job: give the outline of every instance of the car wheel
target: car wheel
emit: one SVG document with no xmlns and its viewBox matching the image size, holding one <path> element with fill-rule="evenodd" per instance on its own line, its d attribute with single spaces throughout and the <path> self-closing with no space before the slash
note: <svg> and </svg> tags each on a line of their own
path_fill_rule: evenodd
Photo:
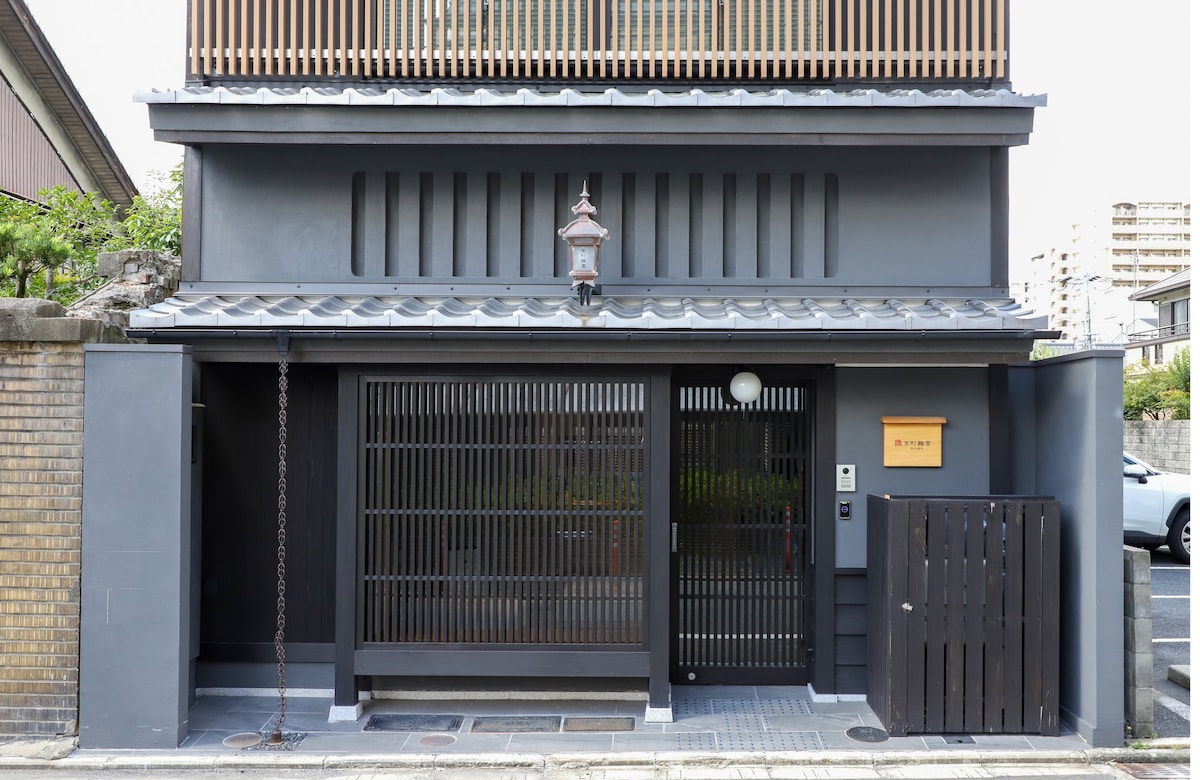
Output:
<svg viewBox="0 0 1200 780">
<path fill-rule="evenodd" d="M 1191 542 L 1190 529 L 1190 507 L 1184 507 L 1178 513 L 1168 533 L 1168 544 L 1173 555 L 1182 563 L 1190 564 L 1190 546 Z"/>
</svg>

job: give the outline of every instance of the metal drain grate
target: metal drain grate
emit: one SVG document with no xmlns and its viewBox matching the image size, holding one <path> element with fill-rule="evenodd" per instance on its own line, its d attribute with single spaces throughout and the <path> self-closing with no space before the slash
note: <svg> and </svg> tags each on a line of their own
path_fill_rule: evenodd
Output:
<svg viewBox="0 0 1200 780">
<path fill-rule="evenodd" d="M 363 730 L 368 731 L 425 732 L 434 731 L 456 731 L 462 726 L 463 716 L 451 715 L 407 714 L 392 714 L 384 713 L 370 716 Z"/>
<path fill-rule="evenodd" d="M 487 717 L 476 717 L 470 729 L 471 733 L 552 733 L 560 731 L 561 718 L 556 716 L 526 716 L 522 717 L 502 716 L 491 716 Z"/>
<path fill-rule="evenodd" d="M 1177 763 L 1117 763 L 1113 765 L 1131 776 L 1140 780 L 1174 780 L 1192 777 L 1189 765 Z"/>
<path fill-rule="evenodd" d="M 566 717 L 563 722 L 563 732 L 626 732 L 634 730 L 635 722 L 634 717 Z"/>
<path fill-rule="evenodd" d="M 972 736 L 966 735 L 943 735 L 943 739 L 946 744 L 976 744 L 976 740 Z"/>
<path fill-rule="evenodd" d="M 282 751 L 287 752 L 294 751 L 306 737 L 305 733 L 292 732 L 282 734 L 283 742 L 275 745 L 268 744 L 267 739 L 271 736 L 267 733 L 262 734 L 262 742 L 242 749 L 246 751 L 260 751 L 275 752 Z"/>
<path fill-rule="evenodd" d="M 887 732 L 879 728 L 863 726 L 855 726 L 846 730 L 846 735 L 852 739 L 857 741 L 874 743 L 883 742 L 889 739 Z"/>
</svg>

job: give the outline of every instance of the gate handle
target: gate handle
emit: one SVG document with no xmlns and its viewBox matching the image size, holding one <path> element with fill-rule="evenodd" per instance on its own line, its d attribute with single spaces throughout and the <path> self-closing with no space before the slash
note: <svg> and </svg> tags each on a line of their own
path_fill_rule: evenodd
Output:
<svg viewBox="0 0 1200 780">
<path fill-rule="evenodd" d="M 671 553 L 677 553 L 678 523 L 672 521 L 671 526 L 671 536 L 670 549 Z"/>
</svg>

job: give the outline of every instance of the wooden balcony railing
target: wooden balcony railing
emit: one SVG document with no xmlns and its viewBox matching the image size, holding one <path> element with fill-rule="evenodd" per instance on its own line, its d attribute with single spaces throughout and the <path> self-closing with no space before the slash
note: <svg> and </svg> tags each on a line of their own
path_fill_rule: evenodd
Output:
<svg viewBox="0 0 1200 780">
<path fill-rule="evenodd" d="M 564 82 L 689 80 L 721 82 L 991 82 L 1007 80 L 1007 6 L 1005 0 L 189 0 L 189 82 L 383 80 L 436 82 L 548 80 Z"/>
</svg>

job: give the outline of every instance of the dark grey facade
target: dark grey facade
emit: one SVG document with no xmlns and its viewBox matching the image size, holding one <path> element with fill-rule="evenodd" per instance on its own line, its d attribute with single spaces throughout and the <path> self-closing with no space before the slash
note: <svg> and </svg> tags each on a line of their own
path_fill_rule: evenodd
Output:
<svg viewBox="0 0 1200 780">
<path fill-rule="evenodd" d="M 809 685 L 816 697 L 865 697 L 867 494 L 1000 494 L 1048 488 L 1017 479 L 1046 442 L 1019 371 L 1046 322 L 1007 297 L 1007 149 L 1028 139 L 1036 100 L 1006 93 L 800 93 L 609 91 L 602 93 L 420 89 L 304 91 L 190 88 L 145 96 L 158 138 L 186 144 L 185 281 L 176 299 L 132 316 L 133 335 L 193 348 L 193 401 L 203 405 L 203 505 L 186 518 L 202 535 L 198 688 L 271 686 L 277 362 L 286 355 L 296 431 L 289 439 L 288 510 L 296 512 L 289 591 L 290 656 L 302 680 L 334 691 L 337 714 L 352 713 L 361 692 L 422 685 L 635 685 L 647 691 L 649 715 L 669 718 L 671 684 L 751 681 Z M 565 246 L 558 237 L 584 180 L 612 238 L 601 248 L 599 294 L 585 307 L 571 297 Z M 940 466 L 885 467 L 882 417 L 944 416 Z M 772 608 L 722 624 L 694 594 L 713 591 L 734 600 L 745 579 Z M 1084 680 L 1071 704 L 1088 739 L 1106 740 L 1108 711 L 1083 693 Z M 722 389 L 738 369 L 756 372 L 765 388 L 761 399 L 739 406 Z M 721 640 L 745 636 L 787 636 L 778 648 Z M 838 485 L 841 464 L 857 467 L 855 486 Z M 1101 371 L 1078 386 L 1100 387 Z"/>
</svg>

